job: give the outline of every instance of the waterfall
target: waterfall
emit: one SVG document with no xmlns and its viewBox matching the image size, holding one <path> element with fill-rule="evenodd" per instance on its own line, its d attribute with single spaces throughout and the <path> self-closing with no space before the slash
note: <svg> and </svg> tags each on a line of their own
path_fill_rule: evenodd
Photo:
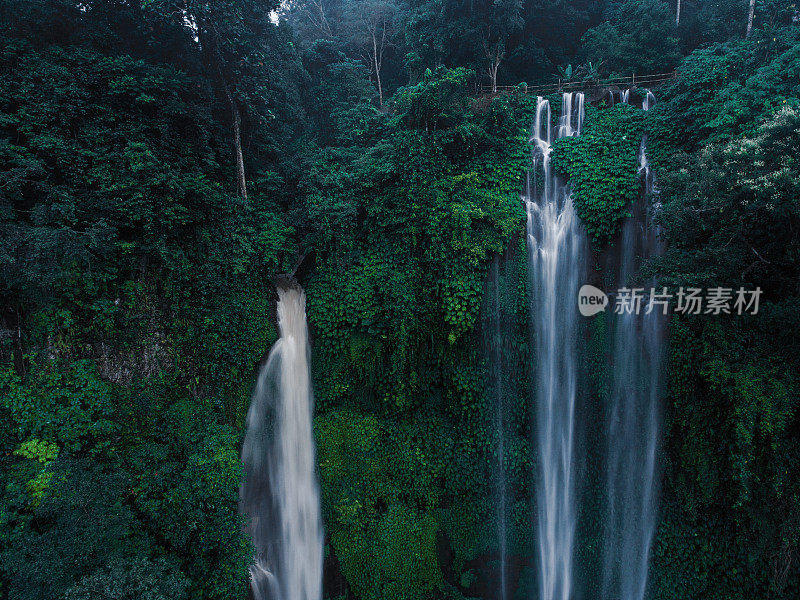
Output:
<svg viewBox="0 0 800 600">
<path fill-rule="evenodd" d="M 540 600 L 570 600 L 572 592 L 573 553 L 576 524 L 575 489 L 575 426 L 574 421 L 577 381 L 577 346 L 578 324 L 577 295 L 583 264 L 585 237 L 574 209 L 569 191 L 553 174 L 550 163 L 551 139 L 551 113 L 549 101 L 539 96 L 533 130 L 533 191 L 529 180 L 525 197 L 527 216 L 527 235 L 533 287 L 532 326 L 536 355 L 535 390 L 538 460 L 537 483 L 537 514 Z M 565 93 L 562 98 L 562 111 L 557 132 L 558 137 L 579 135 L 583 122 L 583 94 Z"/>
<path fill-rule="evenodd" d="M 250 572 L 254 600 L 322 600 L 323 533 L 320 512 L 320 495 L 315 473 L 315 454 L 312 426 L 313 403 L 309 369 L 309 352 L 304 291 L 294 283 L 284 283 L 278 290 L 277 312 L 280 337 L 271 350 L 266 363 L 260 373 L 247 416 L 247 431 L 242 452 L 242 459 L 245 475 L 240 492 L 240 509 L 248 518 L 248 529 L 254 542 L 256 554 Z"/>
<path fill-rule="evenodd" d="M 642 109 L 646 111 L 655 106 L 656 100 L 654 95 L 651 91 L 647 90 L 647 92 L 643 100 Z"/>
<path fill-rule="evenodd" d="M 625 104 L 629 104 L 631 90 L 629 88 L 624 90 L 617 89 L 611 90 L 607 90 L 608 102 L 608 106 L 613 106 L 619 103 Z"/>
<path fill-rule="evenodd" d="M 655 280 L 644 286 L 646 296 L 642 301 L 641 311 L 624 311 L 614 315 L 612 350 L 612 382 L 608 425 L 607 508 L 602 589 L 602 598 L 609 600 L 642 600 L 646 590 L 650 549 L 656 522 L 656 495 L 657 487 L 656 458 L 659 430 L 659 397 L 661 386 L 662 348 L 666 318 L 660 305 L 648 304 L 650 289 L 656 286 Z M 642 139 L 639 153 L 640 176 L 644 179 L 645 201 L 634 216 L 627 219 L 623 226 L 620 250 L 619 287 L 633 288 L 631 279 L 636 275 L 637 257 L 645 258 L 660 255 L 662 248 L 652 214 L 660 209 L 657 201 L 652 201 L 657 192 L 646 154 L 646 139 Z M 644 105 L 651 106 L 649 92 Z"/>
</svg>

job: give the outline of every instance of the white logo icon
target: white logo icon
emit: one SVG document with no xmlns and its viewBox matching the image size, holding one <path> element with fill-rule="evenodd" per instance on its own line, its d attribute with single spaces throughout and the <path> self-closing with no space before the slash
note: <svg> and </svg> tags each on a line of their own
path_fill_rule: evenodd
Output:
<svg viewBox="0 0 800 600">
<path fill-rule="evenodd" d="M 587 317 L 592 316 L 600 312 L 604 311 L 609 302 L 608 296 L 601 290 L 591 285 L 582 285 L 579 291 L 578 298 L 578 307 L 581 314 Z"/>
</svg>

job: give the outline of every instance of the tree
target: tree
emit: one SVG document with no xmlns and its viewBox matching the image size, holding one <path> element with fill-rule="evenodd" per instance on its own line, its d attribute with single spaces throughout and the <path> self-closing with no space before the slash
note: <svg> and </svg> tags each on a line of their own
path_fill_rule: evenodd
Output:
<svg viewBox="0 0 800 600">
<path fill-rule="evenodd" d="M 298 32 L 308 40 L 326 39 L 330 40 L 334 37 L 340 17 L 341 7 L 339 2 L 327 0 L 301 0 L 287 4 L 281 8 L 281 15 L 287 17 Z"/>
<path fill-rule="evenodd" d="M 674 18 L 668 5 L 658 0 L 623 0 L 611 8 L 608 20 L 586 32 L 583 38 L 582 56 L 589 61 L 604 61 L 611 73 L 621 74 L 662 72 L 676 65 L 681 56 Z"/>
<path fill-rule="evenodd" d="M 344 16 L 344 26 L 346 38 L 353 47 L 357 48 L 370 72 L 375 78 L 378 91 L 379 105 L 383 108 L 384 92 L 381 76 L 384 58 L 388 48 L 393 44 L 395 38 L 401 30 L 405 15 L 399 4 L 394 0 L 357 0 L 347 6 Z"/>
<path fill-rule="evenodd" d="M 345 22 L 345 14 L 350 4 L 350 0 L 291 0 L 281 3 L 279 10 L 280 18 L 289 24 L 296 39 L 304 49 L 311 47 L 316 42 L 322 40 L 333 43 L 343 50 L 345 45 L 343 26 Z"/>
<path fill-rule="evenodd" d="M 244 198 L 248 196 L 242 138 L 243 114 L 248 113 L 254 120 L 259 117 L 257 105 L 246 100 L 256 96 L 253 88 L 259 86 L 259 77 L 254 77 L 259 71 L 263 74 L 265 65 L 270 59 L 267 30 L 273 27 L 270 17 L 278 5 L 276 0 L 261 2 L 254 0 L 146 0 L 145 4 L 159 20 L 189 28 L 195 36 L 206 71 L 216 90 L 227 106 L 232 138 L 237 193 Z"/>
<path fill-rule="evenodd" d="M 522 12 L 523 4 L 522 0 L 498 0 L 489 2 L 476 4 L 471 16 L 479 37 L 485 60 L 488 62 L 487 71 L 490 81 L 492 92 L 497 92 L 497 79 L 500 66 L 506 55 L 506 49 L 510 36 L 522 28 L 523 24 Z"/>
</svg>

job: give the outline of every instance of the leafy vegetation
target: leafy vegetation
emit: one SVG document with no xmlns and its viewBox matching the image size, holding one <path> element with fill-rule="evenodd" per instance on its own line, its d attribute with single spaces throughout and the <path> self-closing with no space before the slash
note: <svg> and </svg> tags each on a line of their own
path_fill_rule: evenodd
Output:
<svg viewBox="0 0 800 600">
<path fill-rule="evenodd" d="M 645 267 L 666 285 L 762 287 L 759 315 L 675 316 L 671 321 L 663 452 L 663 514 L 653 553 L 650 598 L 793 598 L 800 595 L 800 463 L 798 399 L 799 258 L 800 40 L 793 3 L 756 2 L 754 28 L 746 39 L 748 2 L 683 1 L 678 24 L 674 4 L 658 0 L 449 2 L 421 0 L 300 0 L 296 2 L 128 0 L 0 0 L 0 600 L 111 598 L 245 598 L 252 549 L 237 511 L 243 422 L 256 372 L 276 337 L 272 277 L 293 271 L 307 291 L 316 410 L 314 420 L 326 537 L 326 598 L 490 598 L 496 594 L 498 551 L 494 470 L 501 461 L 508 476 L 508 545 L 517 595 L 534 594 L 536 575 L 530 504 L 534 466 L 530 397 L 529 293 L 521 183 L 530 161 L 529 133 L 537 102 L 526 86 L 678 69 L 678 77 L 657 89 L 658 105 L 647 113 L 626 105 L 607 106 L 601 89 L 588 101 L 584 134 L 554 143 L 553 166 L 568 183 L 597 258 L 617 239 L 618 227 L 641 192 L 636 152 L 644 134 L 657 177 L 666 254 Z M 588 383 L 580 402 L 586 422 L 600 421 L 607 375 L 606 322 L 599 318 L 587 334 Z M 598 557 L 592 475 L 586 477 L 578 568 L 591 577 Z M 505 453 L 497 452 L 495 414 L 499 401 L 505 414 Z M 518 86 L 512 93 L 483 93 L 497 85 Z"/>
<path fill-rule="evenodd" d="M 589 108 L 586 112 L 586 126 L 581 136 L 561 138 L 554 142 L 552 159 L 554 168 L 565 176 L 570 183 L 576 210 L 593 240 L 600 243 L 606 241 L 616 232 L 622 219 L 629 214 L 630 205 L 639 193 L 640 185 L 638 158 L 639 148 L 642 138 L 644 112 L 621 103 L 612 109 L 604 110 Z"/>
</svg>

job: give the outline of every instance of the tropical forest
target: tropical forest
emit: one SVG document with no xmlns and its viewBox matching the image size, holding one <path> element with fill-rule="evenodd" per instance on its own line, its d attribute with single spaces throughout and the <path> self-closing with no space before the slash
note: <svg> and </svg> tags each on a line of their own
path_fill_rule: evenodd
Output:
<svg viewBox="0 0 800 600">
<path fill-rule="evenodd" d="M 800 598 L 800 5 L 784 0 L 0 0 L 0 600 L 789 600 Z"/>
</svg>

